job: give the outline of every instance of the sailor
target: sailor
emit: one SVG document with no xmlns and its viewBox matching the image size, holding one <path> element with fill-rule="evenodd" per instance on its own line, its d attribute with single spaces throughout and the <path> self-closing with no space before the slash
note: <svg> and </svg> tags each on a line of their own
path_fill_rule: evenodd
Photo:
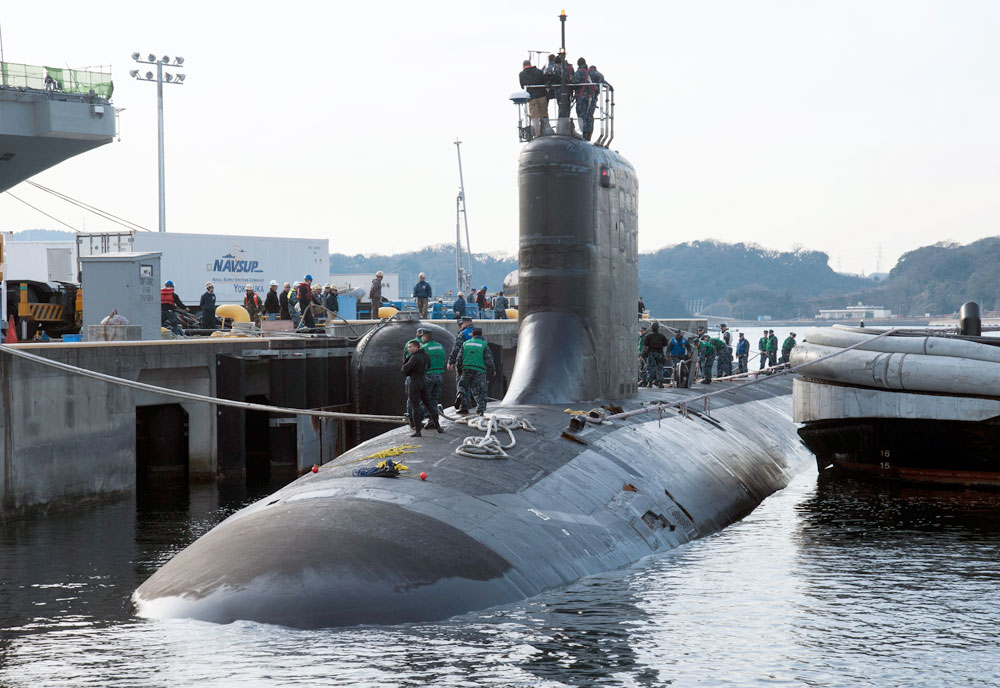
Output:
<svg viewBox="0 0 1000 688">
<path fill-rule="evenodd" d="M 738 336 L 738 340 L 736 348 L 736 353 L 738 364 L 738 373 L 748 373 L 749 340 L 745 339 L 744 335 L 741 331 Z"/>
<path fill-rule="evenodd" d="M 713 337 L 709 340 L 715 350 L 715 355 L 717 363 L 717 377 L 725 377 L 723 372 L 725 369 L 722 359 L 726 354 L 728 348 L 725 343 L 725 341 L 717 337 Z"/>
<path fill-rule="evenodd" d="M 404 391 L 406 398 L 406 405 L 404 415 L 411 423 L 414 416 L 409 395 L 410 385 L 410 377 L 404 375 Z M 416 343 L 419 347 L 422 343 L 420 336 L 423 331 L 422 327 L 416 330 L 415 336 L 405 343 L 403 349 L 403 360 L 405 364 L 411 356 L 411 350 L 409 344 Z"/>
<path fill-rule="evenodd" d="M 216 329 L 217 326 L 215 314 L 216 308 L 216 296 L 214 293 L 214 284 L 208 281 L 205 286 L 206 291 L 201 297 L 200 303 L 201 315 L 201 325 L 202 329 Z"/>
<path fill-rule="evenodd" d="M 565 61 L 563 55 L 558 55 L 555 59 L 555 69 L 551 76 L 552 82 L 555 86 L 554 91 L 554 96 L 557 100 L 558 116 L 562 120 L 570 117 L 571 88 L 567 86 L 565 100 L 563 97 L 563 89 L 562 84 L 564 75 L 567 85 L 571 82 L 573 72 L 572 67 Z"/>
<path fill-rule="evenodd" d="M 663 367 L 664 359 L 663 349 L 668 343 L 667 339 L 659 330 L 659 323 L 654 321 L 651 325 L 651 330 L 644 338 L 642 352 L 646 359 L 646 382 L 641 386 L 652 386 L 655 380 L 657 387 L 663 388 L 663 377 L 664 371 Z"/>
<path fill-rule="evenodd" d="M 430 284 L 425 280 L 425 273 L 421 272 L 418 277 L 418 281 L 414 286 L 412 295 L 416 299 L 419 314 L 421 319 L 428 319 L 428 302 L 432 295 L 432 289 Z"/>
<path fill-rule="evenodd" d="M 645 307 L 642 296 L 638 296 L 638 314 L 640 318 L 641 318 L 645 311 Z"/>
<path fill-rule="evenodd" d="M 312 277 L 310 274 L 306 274 L 302 282 L 300 282 L 297 291 L 297 298 L 301 315 L 301 321 L 304 326 L 308 328 L 314 327 L 314 321 L 311 307 L 313 302 L 311 289 Z"/>
<path fill-rule="evenodd" d="M 430 360 L 427 353 L 422 350 L 417 340 L 411 340 L 407 345 L 409 355 L 401 369 L 408 380 L 408 404 L 413 410 L 414 414 L 411 418 L 410 423 L 414 431 L 410 437 L 421 437 L 422 407 L 430 409 L 429 416 L 432 426 L 436 428 L 438 432 L 444 432 L 439 423 L 437 414 L 430 401 L 425 383 L 425 374 L 430 365 Z"/>
<path fill-rule="evenodd" d="M 704 376 L 701 382 L 705 384 L 711 383 L 711 373 L 714 362 L 716 349 L 714 345 L 707 334 L 702 334 L 699 341 L 699 353 L 701 358 L 700 363 Z"/>
<path fill-rule="evenodd" d="M 486 294 L 487 286 L 483 285 L 480 290 L 476 294 L 476 303 L 483 317 L 485 316 L 485 313 L 489 306 Z"/>
<path fill-rule="evenodd" d="M 432 408 L 436 411 L 439 405 L 443 387 L 443 378 L 445 370 L 446 358 L 445 350 L 442 344 L 433 340 L 433 332 L 428 328 L 422 328 L 417 330 L 420 336 L 422 349 L 428 354 L 430 364 L 425 375 L 425 383 Z"/>
<path fill-rule="evenodd" d="M 767 351 L 769 343 L 768 331 L 764 330 L 763 334 L 758 343 L 758 349 L 760 356 L 760 363 L 759 370 L 763 370 L 767 364 L 768 356 Z"/>
<path fill-rule="evenodd" d="M 252 284 L 247 284 L 245 290 L 244 303 L 244 307 L 247 311 L 250 317 L 250 321 L 259 324 L 262 306 L 259 296 L 255 292 Z"/>
<path fill-rule="evenodd" d="M 591 64 L 589 67 L 589 73 L 591 82 L 595 84 L 606 83 L 605 79 L 602 73 L 597 70 L 596 66 Z M 594 87 L 594 94 L 591 103 L 589 115 L 592 127 L 593 125 L 593 121 L 599 98 L 599 86 Z M 608 85 L 609 88 L 613 89 L 609 83 Z"/>
<path fill-rule="evenodd" d="M 507 319 L 506 311 L 508 307 L 508 299 L 504 296 L 502 292 L 497 292 L 493 303 L 494 319 Z"/>
<path fill-rule="evenodd" d="M 165 327 L 178 336 L 183 336 L 183 332 L 180 327 L 176 312 L 178 310 L 186 311 L 187 309 L 176 294 L 174 288 L 174 283 L 168 279 L 161 290 L 161 325 Z"/>
<path fill-rule="evenodd" d="M 325 308 L 332 314 L 337 314 L 339 311 L 338 288 L 331 284 L 329 293 L 326 297 Z"/>
<path fill-rule="evenodd" d="M 731 335 L 725 322 L 720 325 L 720 338 L 725 342 L 725 351 L 721 352 L 719 358 L 719 376 L 726 376 L 732 375 L 732 358 Z"/>
<path fill-rule="evenodd" d="M 466 313 L 466 303 L 463 292 L 459 290 L 457 299 L 453 302 L 453 310 L 455 318 L 459 319 L 464 317 Z"/>
<path fill-rule="evenodd" d="M 379 319 L 379 311 L 382 301 L 382 281 L 385 274 L 381 271 L 377 271 L 375 277 L 372 281 L 369 293 L 369 298 L 371 303 L 370 312 L 370 319 Z"/>
<path fill-rule="evenodd" d="M 552 86 L 558 82 L 558 78 L 556 70 L 556 55 L 550 54 L 547 59 L 547 64 L 542 70 L 544 77 L 544 81 L 548 86 L 547 90 L 546 119 L 548 111 L 548 101 L 551 101 L 555 96 L 555 90 Z"/>
<path fill-rule="evenodd" d="M 474 328 L 472 337 L 462 345 L 462 362 L 461 385 L 463 393 L 462 404 L 458 412 L 463 415 L 468 413 L 473 398 L 477 405 L 477 411 L 478 415 L 484 415 L 487 407 L 487 371 L 494 375 L 494 361 L 489 347 L 482 337 L 482 332 L 481 328 Z"/>
<path fill-rule="evenodd" d="M 769 366 L 773 367 L 777 365 L 778 340 L 773 329 L 769 330 L 768 349 L 768 358 Z"/>
<path fill-rule="evenodd" d="M 265 297 L 263 311 L 267 320 L 278 320 L 280 313 L 280 301 L 278 291 L 278 282 L 272 279 L 269 284 L 269 290 Z"/>
<path fill-rule="evenodd" d="M 279 312 L 281 320 L 292 320 L 289 308 L 289 298 L 292 292 L 291 283 L 285 282 L 279 296 Z"/>
<path fill-rule="evenodd" d="M 673 368 L 677 368 L 680 364 L 680 362 L 688 357 L 688 342 L 679 329 L 669 343 L 668 352 Z"/>
<path fill-rule="evenodd" d="M 529 94 L 528 111 L 534 135 L 539 136 L 542 130 L 543 122 L 547 123 L 547 89 L 545 85 L 545 75 L 541 70 L 531 64 L 531 60 L 524 60 L 522 70 L 519 76 L 519 82 L 522 89 L 526 89 Z"/>
<path fill-rule="evenodd" d="M 791 332 L 782 344 L 782 350 L 781 363 L 789 363 L 791 350 L 795 347 L 796 343 L 795 337 L 797 333 Z"/>
<path fill-rule="evenodd" d="M 637 354 L 639 366 L 638 383 L 639 387 L 647 387 L 646 376 L 646 360 L 643 354 L 643 346 L 644 340 L 648 332 L 648 327 L 645 323 L 641 323 L 640 326 L 638 339 Z"/>
<path fill-rule="evenodd" d="M 463 344 L 470 339 L 473 335 L 474 330 L 471 317 L 465 316 L 460 319 L 458 334 L 457 332 L 454 346 L 448 358 L 447 371 L 457 367 L 457 374 L 458 378 L 457 387 L 456 407 L 462 406 L 463 402 L 467 401 L 467 392 L 464 388 L 464 382 L 461 357 Z"/>
<path fill-rule="evenodd" d="M 591 106 L 594 101 L 594 93 L 595 87 L 591 85 L 590 74 L 585 58 L 580 57 L 577 62 L 578 69 L 573 76 L 572 82 L 576 86 L 574 90 L 577 118 L 583 138 L 590 141 L 593 131 L 593 111 Z"/>
</svg>

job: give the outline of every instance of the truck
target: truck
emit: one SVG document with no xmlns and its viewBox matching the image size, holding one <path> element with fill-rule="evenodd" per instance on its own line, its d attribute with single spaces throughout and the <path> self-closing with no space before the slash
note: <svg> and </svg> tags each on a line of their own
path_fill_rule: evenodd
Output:
<svg viewBox="0 0 1000 688">
<path fill-rule="evenodd" d="M 128 231 L 124 232 L 82 233 L 77 236 L 77 256 L 86 256 L 125 252 L 159 252 L 162 278 L 174 282 L 175 292 L 185 305 L 197 307 L 208 281 L 214 284 L 218 304 L 242 304 L 247 284 L 251 284 L 262 300 L 269 287 L 269 281 L 276 280 L 280 284 L 302 280 L 309 273 L 318 283 L 329 281 L 329 239 L 238 236 L 232 235 Z"/>
<path fill-rule="evenodd" d="M 0 277 L 3 285 L 0 289 L 0 326 L 6 339 L 6 329 L 10 322 L 14 322 L 17 336 L 21 339 L 32 339 L 39 331 L 54 337 L 79 333 L 82 320 L 80 292 L 75 278 L 74 261 L 75 245 L 73 241 L 12 241 L 12 233 L 0 233 Z"/>
</svg>

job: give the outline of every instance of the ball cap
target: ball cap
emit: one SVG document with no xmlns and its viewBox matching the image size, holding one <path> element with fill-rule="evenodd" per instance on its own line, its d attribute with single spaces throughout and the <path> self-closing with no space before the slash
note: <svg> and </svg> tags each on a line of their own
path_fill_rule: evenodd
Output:
<svg viewBox="0 0 1000 688">
<path fill-rule="evenodd" d="M 428 329 L 422 328 L 418 328 L 416 331 L 416 335 L 419 336 L 424 334 L 428 334 L 430 333 Z"/>
</svg>

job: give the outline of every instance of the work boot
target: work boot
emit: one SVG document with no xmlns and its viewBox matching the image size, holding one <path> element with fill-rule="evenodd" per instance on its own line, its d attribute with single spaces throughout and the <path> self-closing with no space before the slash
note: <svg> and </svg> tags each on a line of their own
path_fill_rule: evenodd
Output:
<svg viewBox="0 0 1000 688">
<path fill-rule="evenodd" d="M 440 424 L 440 419 L 436 415 L 433 419 L 433 426 L 437 431 L 439 433 L 444 433 L 444 431 Z"/>
<path fill-rule="evenodd" d="M 703 384 L 710 384 L 711 382 L 711 380 L 706 378 L 707 379 L 702 379 L 700 382 Z"/>
<path fill-rule="evenodd" d="M 657 384 L 658 388 L 662 389 L 664 388 L 664 384 L 662 382 L 658 382 Z"/>
<path fill-rule="evenodd" d="M 643 381 L 639 383 L 638 386 L 642 388 L 648 387 L 648 383 L 645 381 Z"/>
<path fill-rule="evenodd" d="M 461 406 L 457 411 L 458 416 L 459 415 L 468 415 L 470 412 L 468 408 L 469 407 Z"/>
</svg>

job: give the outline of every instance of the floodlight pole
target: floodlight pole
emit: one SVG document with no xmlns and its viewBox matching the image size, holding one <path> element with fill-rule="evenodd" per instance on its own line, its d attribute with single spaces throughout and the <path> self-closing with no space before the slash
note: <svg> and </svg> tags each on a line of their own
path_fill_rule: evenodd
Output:
<svg viewBox="0 0 1000 688">
<path fill-rule="evenodd" d="M 164 127 L 163 104 L 163 62 L 157 60 L 157 88 L 158 110 L 158 173 L 159 195 L 159 232 L 165 233 L 166 229 L 165 214 L 165 175 L 164 152 Z"/>
<path fill-rule="evenodd" d="M 166 229 L 165 212 L 165 161 L 163 99 L 163 90 L 164 78 L 163 65 L 179 67 L 183 64 L 183 58 L 176 58 L 172 64 L 169 57 L 142 60 L 139 53 L 133 53 L 132 57 L 138 63 L 156 65 L 157 103 L 158 125 L 158 191 L 159 213 L 159 232 L 165 233 Z M 186 75 L 180 74 L 175 81 L 172 75 L 167 74 L 167 83 L 182 84 Z M 150 81 L 153 79 L 140 76 L 136 69 L 129 74 L 138 80 Z M 156 58 L 151 53 L 148 58 Z"/>
</svg>

